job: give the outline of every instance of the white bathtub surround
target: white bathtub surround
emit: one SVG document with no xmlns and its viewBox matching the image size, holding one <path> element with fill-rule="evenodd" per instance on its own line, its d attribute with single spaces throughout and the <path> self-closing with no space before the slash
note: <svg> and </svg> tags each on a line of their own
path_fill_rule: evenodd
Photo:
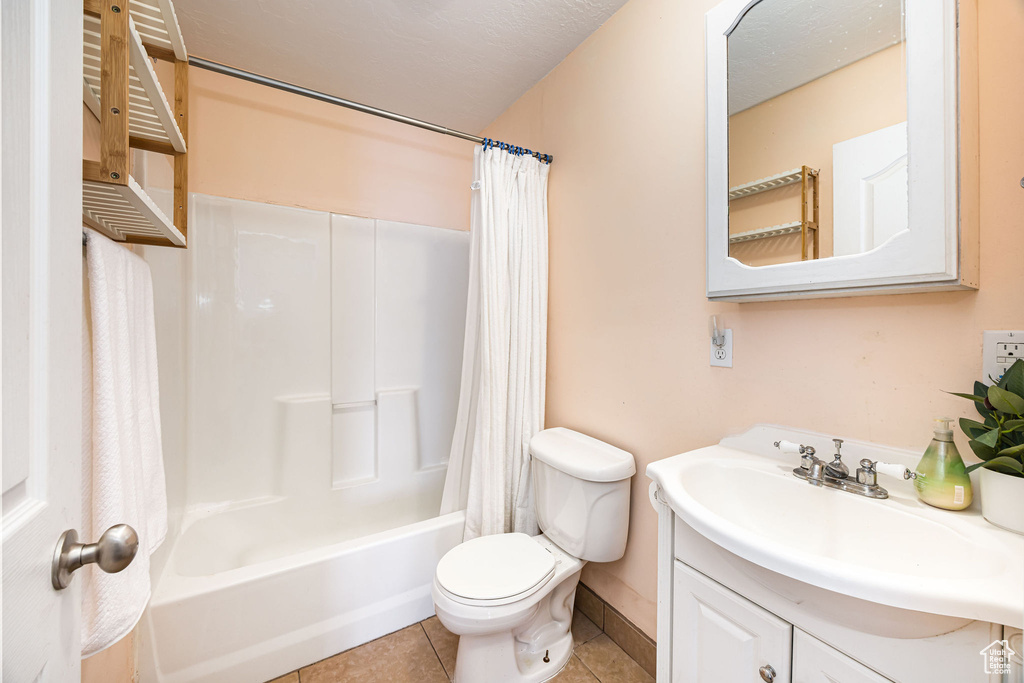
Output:
<svg viewBox="0 0 1024 683">
<path fill-rule="evenodd" d="M 187 253 L 185 308 L 187 388 L 179 402 L 188 406 L 185 510 L 190 520 L 219 509 L 284 497 L 393 498 L 419 480 L 418 493 L 437 512 L 456 413 L 467 285 L 469 236 L 466 232 L 396 223 L 195 194 L 190 203 L 194 238 Z M 168 347 L 181 329 L 167 326 Z M 397 400 L 395 392 L 408 392 L 407 400 Z"/>
<path fill-rule="evenodd" d="M 288 440 L 295 437 L 295 430 L 285 428 L 305 410 L 316 410 L 315 405 L 288 405 L 298 397 L 330 397 L 331 309 L 330 214 L 267 204 L 196 195 L 190 202 L 190 280 L 186 293 L 188 387 L 183 402 L 188 406 L 186 486 L 186 509 L 209 508 L 283 495 L 283 484 L 294 476 L 283 471 L 288 465 L 313 466 L 289 455 Z M 328 450 L 309 457 L 329 460 Z M 329 479 L 318 483 L 324 493 L 330 488 Z M 329 424 L 321 427 L 329 435 Z"/>
<path fill-rule="evenodd" d="M 466 540 L 484 535 L 514 531 L 535 535 L 538 531 L 532 498 L 528 444 L 533 435 L 543 428 L 546 368 L 547 276 L 547 183 L 549 166 L 530 156 L 510 154 L 500 149 L 477 147 L 474 157 L 474 192 L 472 202 L 470 288 L 458 415 L 441 511 L 467 509 Z"/>
<path fill-rule="evenodd" d="M 433 611 L 429 593 L 434 567 L 442 555 L 462 539 L 464 513 L 437 518 L 457 407 L 469 261 L 469 233 L 198 195 L 190 199 L 192 242 L 180 268 L 156 268 L 156 276 L 181 277 L 181 320 L 164 325 L 159 342 L 172 349 L 184 337 L 185 379 L 176 400 L 188 407 L 186 449 L 174 449 L 177 470 L 186 472 L 181 530 L 168 554 L 162 552 L 162 570 L 139 641 L 143 681 L 267 680 L 428 617 Z"/>
<path fill-rule="evenodd" d="M 159 390 L 152 282 L 148 265 L 141 258 L 94 231 L 88 229 L 87 248 L 88 297 L 83 338 L 82 538 L 95 539 L 111 525 L 129 523 L 139 534 L 139 551 L 130 566 L 114 576 L 98 571 L 82 572 L 82 654 L 89 657 L 118 641 L 136 625 L 150 597 L 149 556 L 164 539 L 167 529 L 167 502 L 162 456 Z"/>
</svg>

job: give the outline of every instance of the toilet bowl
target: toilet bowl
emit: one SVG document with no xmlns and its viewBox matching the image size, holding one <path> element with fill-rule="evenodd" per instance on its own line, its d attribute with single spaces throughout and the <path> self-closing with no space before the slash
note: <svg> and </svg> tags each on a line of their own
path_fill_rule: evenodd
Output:
<svg viewBox="0 0 1024 683">
<path fill-rule="evenodd" d="M 449 631 L 460 636 L 454 679 L 455 683 L 535 683 L 550 679 L 562 669 L 572 654 L 571 624 L 576 588 L 586 561 L 614 561 L 624 553 L 628 523 L 629 480 L 636 470 L 631 454 L 568 429 L 558 428 L 539 432 L 530 442 L 537 519 L 543 534 L 532 537 L 518 532 L 474 538 L 452 549 L 439 561 L 431 590 L 438 618 Z"/>
</svg>

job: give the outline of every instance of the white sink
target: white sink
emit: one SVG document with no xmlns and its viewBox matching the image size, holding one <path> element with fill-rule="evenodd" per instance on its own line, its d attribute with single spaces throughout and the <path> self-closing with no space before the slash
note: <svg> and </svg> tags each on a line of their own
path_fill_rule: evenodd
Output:
<svg viewBox="0 0 1024 683">
<path fill-rule="evenodd" d="M 780 438 L 815 446 L 823 459 L 830 451 L 828 437 L 763 424 L 720 444 L 652 463 L 646 471 L 661 489 L 659 495 L 685 523 L 723 548 L 763 567 L 810 584 L 874 602 L 914 610 L 1024 627 L 1024 538 L 987 524 L 976 509 L 957 513 L 935 509 L 918 501 L 910 483 L 879 476 L 879 484 L 891 492 L 887 500 L 870 499 L 834 489 L 812 486 L 791 474 L 798 458 L 779 454 L 771 445 Z M 862 457 L 915 466 L 918 454 L 850 440 L 844 446 L 851 471 Z"/>
</svg>

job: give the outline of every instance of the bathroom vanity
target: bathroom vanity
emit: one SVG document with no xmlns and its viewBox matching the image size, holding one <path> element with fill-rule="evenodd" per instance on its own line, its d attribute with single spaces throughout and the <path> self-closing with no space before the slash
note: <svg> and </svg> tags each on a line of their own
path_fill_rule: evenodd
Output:
<svg viewBox="0 0 1024 683">
<path fill-rule="evenodd" d="M 879 475 L 886 498 L 869 497 L 834 488 L 812 485 L 792 472 L 801 465 L 800 456 L 781 453 L 773 444 L 781 440 L 810 445 L 827 462 L 833 450 L 831 436 L 758 424 L 746 432 L 715 445 L 649 464 L 650 498 L 659 516 L 658 603 L 658 683 L 703 683 L 761 681 L 769 683 L 927 683 L 1019 683 L 1021 679 L 1021 628 L 1024 622 L 1024 537 L 1000 529 L 983 520 L 977 506 L 955 514 L 920 503 L 910 482 Z M 921 454 L 848 439 L 842 449 L 852 471 L 862 459 L 914 467 Z M 1009 673 L 1001 673 L 1004 639 L 1017 654 L 1009 657 Z"/>
</svg>

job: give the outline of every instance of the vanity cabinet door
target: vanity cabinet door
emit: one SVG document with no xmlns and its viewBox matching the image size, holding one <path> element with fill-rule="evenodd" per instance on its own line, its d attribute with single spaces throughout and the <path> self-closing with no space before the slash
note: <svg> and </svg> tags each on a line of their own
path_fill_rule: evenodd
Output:
<svg viewBox="0 0 1024 683">
<path fill-rule="evenodd" d="M 884 677 L 814 637 L 798 629 L 794 629 L 793 678 L 793 683 L 893 683 L 890 679 Z"/>
<path fill-rule="evenodd" d="M 791 683 L 792 625 L 685 565 L 677 560 L 674 583 L 675 594 L 672 683 Z"/>
</svg>

